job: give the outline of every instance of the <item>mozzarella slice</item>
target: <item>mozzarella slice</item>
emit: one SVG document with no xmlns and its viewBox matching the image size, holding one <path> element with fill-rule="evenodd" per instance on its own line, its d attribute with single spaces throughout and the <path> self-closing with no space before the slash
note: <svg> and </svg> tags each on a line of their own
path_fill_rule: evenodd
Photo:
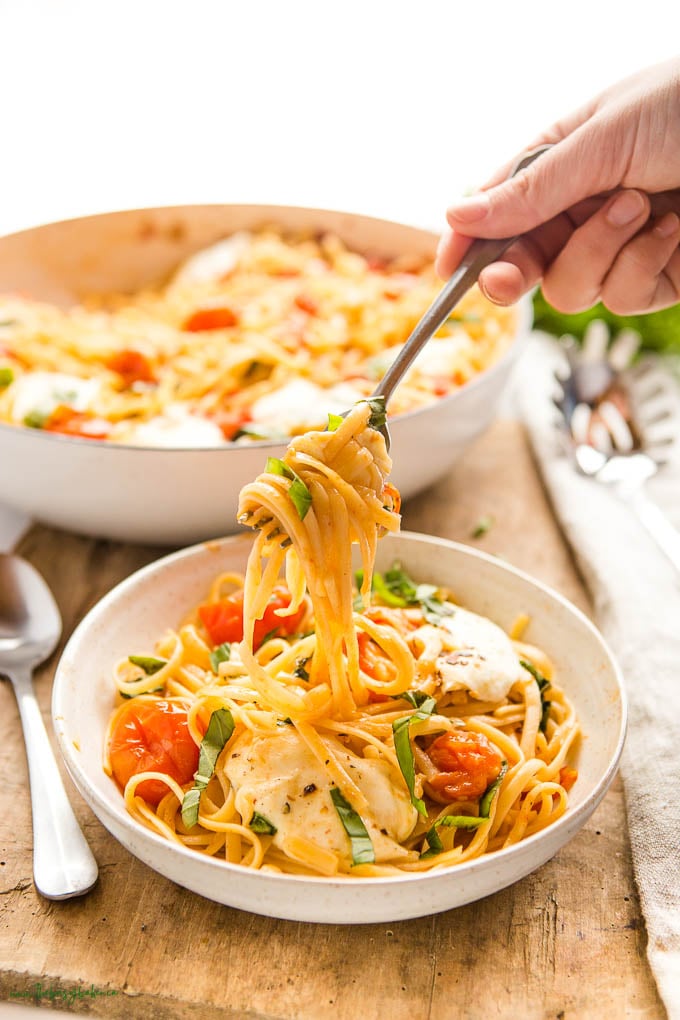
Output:
<svg viewBox="0 0 680 1020">
<path fill-rule="evenodd" d="M 329 413 L 339 414 L 349 409 L 362 395 L 349 384 L 343 383 L 327 389 L 322 388 L 305 379 L 293 379 L 275 391 L 265 395 L 254 402 L 250 410 L 252 422 L 274 429 L 283 434 L 293 434 L 311 427 L 324 427 Z"/>
<path fill-rule="evenodd" d="M 516 681 L 526 677 L 510 638 L 502 629 L 487 618 L 457 607 L 454 614 L 443 618 L 440 627 L 436 628 L 441 634 L 441 647 L 435 661 L 436 674 L 440 680 L 442 693 L 464 688 L 470 691 L 473 697 L 485 701 L 494 702 L 502 700 Z"/>
<path fill-rule="evenodd" d="M 58 406 L 65 405 L 76 411 L 85 411 L 90 407 L 100 389 L 100 381 L 93 379 L 87 379 L 62 373 L 56 373 L 37 371 L 19 377 L 12 385 L 12 420 L 20 424 L 29 415 L 36 412 L 49 417 Z"/>
<path fill-rule="evenodd" d="M 171 448 L 209 448 L 225 446 L 225 440 L 221 430 L 215 423 L 199 416 L 190 414 L 184 406 L 179 404 L 170 404 L 166 409 L 164 414 L 133 426 L 130 434 L 124 437 L 124 441 L 132 445 Z"/>
<path fill-rule="evenodd" d="M 277 829 L 272 841 L 280 847 L 288 835 L 302 837 L 350 863 L 350 843 L 330 797 L 332 782 L 329 775 L 292 726 L 287 725 L 274 735 L 257 737 L 247 731 L 238 739 L 225 764 L 225 771 L 236 792 L 235 806 L 247 823 L 254 811 L 262 815 Z M 324 737 L 324 742 L 342 763 L 365 796 L 370 806 L 370 813 L 362 818 L 373 844 L 376 861 L 394 860 L 406 856 L 407 851 L 399 845 L 413 830 L 417 817 L 405 786 L 392 783 L 390 766 L 378 760 L 359 758 L 333 737 Z"/>
<path fill-rule="evenodd" d="M 178 269 L 173 278 L 173 284 L 205 283 L 218 280 L 235 269 L 240 259 L 251 243 L 251 234 L 245 231 L 239 231 L 228 238 L 196 253 L 187 259 Z"/>
</svg>

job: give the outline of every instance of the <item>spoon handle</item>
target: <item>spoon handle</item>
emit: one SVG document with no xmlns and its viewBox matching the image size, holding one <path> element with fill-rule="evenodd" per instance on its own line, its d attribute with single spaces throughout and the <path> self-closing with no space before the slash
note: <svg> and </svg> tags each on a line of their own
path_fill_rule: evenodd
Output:
<svg viewBox="0 0 680 1020">
<path fill-rule="evenodd" d="M 80 829 L 64 788 L 35 696 L 29 668 L 16 667 L 11 675 L 23 727 L 30 780 L 33 831 L 33 868 L 35 887 L 45 898 L 59 900 L 81 895 L 89 891 L 97 880 L 98 872 L 97 864 Z"/>
</svg>

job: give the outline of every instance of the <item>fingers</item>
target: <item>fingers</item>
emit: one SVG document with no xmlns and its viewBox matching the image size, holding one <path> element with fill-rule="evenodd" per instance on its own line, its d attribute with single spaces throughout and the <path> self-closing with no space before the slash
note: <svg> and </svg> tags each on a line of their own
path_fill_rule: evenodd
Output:
<svg viewBox="0 0 680 1020">
<path fill-rule="evenodd" d="M 526 233 L 591 195 L 595 195 L 612 187 L 612 154 L 605 148 L 606 155 L 593 160 L 593 151 L 600 153 L 603 140 L 597 138 L 602 132 L 594 120 L 583 125 L 509 180 L 460 200 L 447 211 L 447 219 L 450 226 L 457 232 L 478 237 L 505 237 Z"/>
<path fill-rule="evenodd" d="M 606 278 L 625 246 L 646 223 L 650 210 L 650 199 L 640 191 L 626 190 L 613 195 L 600 209 L 577 228 L 544 274 L 542 287 L 546 299 L 561 312 L 574 313 L 590 307 L 599 300 Z"/>
<path fill-rule="evenodd" d="M 625 315 L 644 313 L 667 307 L 680 301 L 680 217 L 674 212 L 670 212 L 655 221 L 622 249 L 604 281 L 601 292 L 601 300 L 614 314 Z"/>
</svg>

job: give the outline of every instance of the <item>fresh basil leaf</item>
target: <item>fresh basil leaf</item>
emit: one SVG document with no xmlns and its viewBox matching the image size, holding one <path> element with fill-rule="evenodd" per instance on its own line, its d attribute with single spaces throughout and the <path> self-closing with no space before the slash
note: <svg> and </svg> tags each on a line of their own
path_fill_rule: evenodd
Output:
<svg viewBox="0 0 680 1020">
<path fill-rule="evenodd" d="M 462 815 L 447 815 L 437 821 L 428 831 L 425 836 L 429 849 L 420 854 L 420 858 L 423 859 L 438 855 L 444 849 L 443 844 L 438 834 L 437 829 L 441 827 L 452 827 L 466 829 L 474 829 L 478 827 L 487 820 L 482 817 Z"/>
<path fill-rule="evenodd" d="M 310 675 L 306 668 L 306 664 L 310 661 L 310 657 L 297 659 L 293 675 L 301 679 L 306 682 L 310 680 Z"/>
<path fill-rule="evenodd" d="M 248 825 L 252 831 L 260 834 L 273 835 L 277 833 L 277 828 L 264 816 L 255 811 Z"/>
<path fill-rule="evenodd" d="M 44 428 L 51 415 L 51 412 L 36 410 L 32 410 L 24 417 L 23 422 L 24 425 L 31 428 L 40 429 Z"/>
<path fill-rule="evenodd" d="M 13 319 L 6 319 L 0 321 L 0 327 L 7 327 L 18 324 L 19 320 Z"/>
<path fill-rule="evenodd" d="M 12 369 L 4 366 L 0 368 L 0 388 L 5 388 L 13 382 L 14 378 L 14 373 Z"/>
<path fill-rule="evenodd" d="M 181 812 L 183 822 L 188 829 L 197 824 L 198 820 L 200 796 L 212 777 L 216 763 L 220 753 L 233 734 L 235 726 L 232 714 L 228 709 L 222 708 L 212 712 L 206 732 L 200 746 L 198 768 L 194 778 L 194 786 L 184 795 Z"/>
<path fill-rule="evenodd" d="M 539 729 L 542 733 L 546 732 L 551 706 L 551 701 L 546 698 L 545 694 L 550 688 L 550 681 L 541 674 L 530 662 L 520 659 L 520 665 L 530 673 L 536 681 L 539 689 L 542 709 L 541 714 L 541 719 L 539 725 Z"/>
<path fill-rule="evenodd" d="M 400 768 L 410 794 L 411 801 L 421 815 L 427 816 L 427 809 L 423 800 L 415 794 L 415 765 L 413 751 L 410 739 L 410 726 L 413 721 L 428 719 L 436 706 L 435 700 L 428 696 L 421 704 L 418 711 L 414 714 L 395 721 L 392 725 L 395 750 Z"/>
<path fill-rule="evenodd" d="M 146 675 L 153 675 L 165 666 L 168 660 L 161 659 L 154 657 L 130 655 L 127 660 L 135 665 L 140 666 Z"/>
<path fill-rule="evenodd" d="M 387 416 L 386 413 L 386 402 L 384 396 L 377 396 L 366 399 L 371 411 L 368 421 L 368 425 L 375 430 L 380 430 L 386 423 Z"/>
<path fill-rule="evenodd" d="M 372 590 L 388 605 L 394 607 L 405 607 L 407 602 L 403 595 L 394 592 L 386 582 L 384 576 L 378 573 L 374 573 L 372 580 Z"/>
<path fill-rule="evenodd" d="M 212 670 L 216 675 L 219 671 L 219 664 L 230 660 L 230 653 L 231 646 L 229 642 L 224 642 L 212 650 L 209 657 Z"/>
<path fill-rule="evenodd" d="M 363 821 L 343 796 L 338 787 L 331 787 L 330 795 L 341 822 L 350 840 L 353 864 L 356 865 L 375 862 L 375 854 L 372 842 Z"/>
<path fill-rule="evenodd" d="M 303 520 L 311 505 L 312 499 L 309 489 L 299 476 L 281 459 L 269 457 L 266 463 L 265 472 L 281 475 L 293 481 L 288 492 L 301 520 Z"/>
<path fill-rule="evenodd" d="M 402 699 L 408 701 L 414 708 L 419 709 L 427 701 L 430 696 L 424 692 L 420 691 L 411 691 L 409 690 L 397 695 L 393 695 L 391 696 L 393 700 L 398 700 Z"/>
<path fill-rule="evenodd" d="M 280 430 L 261 424 L 254 423 L 252 424 L 243 424 L 233 436 L 233 440 L 241 438 L 247 438 L 254 441 L 263 440 L 272 440 L 284 442 L 288 442 L 290 437 Z"/>
<path fill-rule="evenodd" d="M 495 796 L 508 770 L 508 763 L 504 760 L 501 765 L 501 769 L 497 778 L 489 786 L 480 800 L 479 805 L 479 813 L 481 818 L 488 818 L 490 813 L 490 809 Z"/>
<path fill-rule="evenodd" d="M 344 420 L 342 416 L 332 413 L 328 413 L 328 420 L 327 431 L 332 432 L 336 431 L 340 426 Z"/>
<path fill-rule="evenodd" d="M 480 517 L 470 534 L 472 538 L 480 538 L 490 530 L 495 521 L 494 517 L 490 515 L 485 515 Z"/>
</svg>

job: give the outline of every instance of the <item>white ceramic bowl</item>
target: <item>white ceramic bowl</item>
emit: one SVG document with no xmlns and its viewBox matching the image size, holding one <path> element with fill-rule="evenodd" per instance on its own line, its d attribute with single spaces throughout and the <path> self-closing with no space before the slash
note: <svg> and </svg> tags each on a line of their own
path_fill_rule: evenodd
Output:
<svg viewBox="0 0 680 1020">
<path fill-rule="evenodd" d="M 57 670 L 53 699 L 53 718 L 62 754 L 78 790 L 107 829 L 145 864 L 184 887 L 220 903 L 266 915 L 295 920 L 338 923 L 388 922 L 439 912 L 473 901 L 512 884 L 547 861 L 581 828 L 601 800 L 614 775 L 624 739 L 626 710 L 619 671 L 600 635 L 584 615 L 556 593 L 499 560 L 458 544 L 405 532 L 379 542 L 379 570 L 398 558 L 414 578 L 451 586 L 461 603 L 508 628 L 521 611 L 532 617 L 526 639 L 543 647 L 552 657 L 561 683 L 576 706 L 584 734 L 577 754 L 578 780 L 571 793 L 568 810 L 554 825 L 512 847 L 451 869 L 395 878 L 368 879 L 305 877 L 261 873 L 201 856 L 165 840 L 133 821 L 125 810 L 120 790 L 101 768 L 104 736 L 114 700 L 112 664 L 135 648 L 151 647 L 156 636 L 179 621 L 204 595 L 210 581 L 220 570 L 243 570 L 251 542 L 245 535 L 197 546 L 163 558 L 122 582 L 89 613 L 69 641 Z"/>
<path fill-rule="evenodd" d="M 0 424 L 0 502 L 50 525 L 98 537 L 162 545 L 181 545 L 237 531 L 236 509 L 240 488 L 263 470 L 267 456 L 283 456 L 285 444 L 270 443 L 195 450 L 146 448 L 100 443 Z M 275 222 L 287 230 L 324 229 L 335 233 L 356 250 L 387 255 L 406 253 L 432 257 L 438 237 L 425 230 L 348 213 L 277 206 L 191 206 L 117 212 L 56 223 L 0 238 L 0 292 L 25 291 L 34 297 L 67 305 L 91 293 L 130 291 L 159 281 L 190 254 L 237 230 Z M 443 475 L 468 444 L 489 425 L 530 322 L 530 302 L 522 304 L 517 339 L 500 361 L 455 393 L 422 410 L 395 417 L 391 425 L 394 482 L 407 500 Z"/>
</svg>

